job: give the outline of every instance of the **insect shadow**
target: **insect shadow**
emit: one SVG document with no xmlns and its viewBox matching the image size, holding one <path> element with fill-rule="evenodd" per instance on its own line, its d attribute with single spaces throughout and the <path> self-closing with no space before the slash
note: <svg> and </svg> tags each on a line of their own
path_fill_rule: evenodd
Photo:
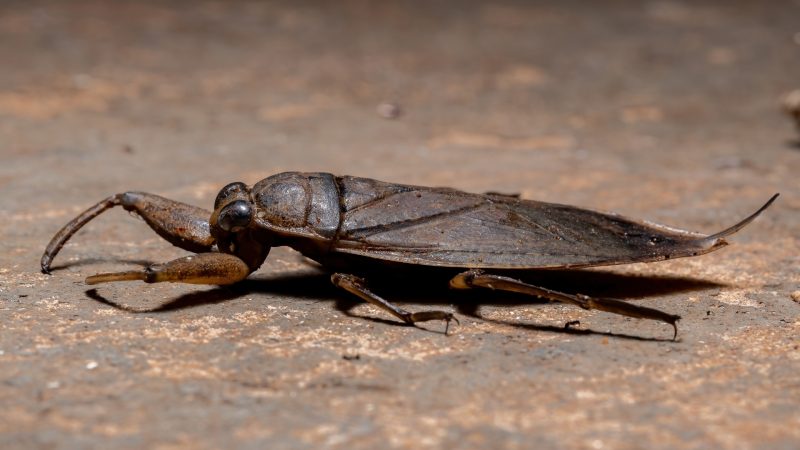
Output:
<svg viewBox="0 0 800 450">
<path fill-rule="evenodd" d="M 533 331 L 583 335 L 600 335 L 621 338 L 650 341 L 670 340 L 598 331 L 584 328 L 515 322 L 484 317 L 479 313 L 482 306 L 514 306 L 544 304 L 549 302 L 525 295 L 498 291 L 473 291 L 453 290 L 448 288 L 448 274 L 443 272 L 420 271 L 413 274 L 373 274 L 370 285 L 375 291 L 384 293 L 400 304 L 451 305 L 462 315 L 497 324 Z M 356 314 L 351 310 L 364 303 L 343 295 L 330 281 L 330 275 L 320 271 L 306 270 L 299 273 L 272 275 L 247 279 L 233 285 L 185 293 L 152 308 L 138 308 L 118 303 L 103 296 L 95 289 L 86 290 L 86 295 L 94 300 L 118 309 L 136 313 L 160 313 L 219 303 L 254 294 L 269 294 L 307 300 L 332 301 L 336 309 L 347 316 L 394 326 L 409 326 L 394 320 Z M 724 287 L 722 283 L 682 276 L 647 276 L 623 274 L 599 270 L 547 270 L 537 271 L 513 272 L 514 276 L 547 288 L 568 292 L 576 290 L 591 296 L 633 299 L 640 299 Z"/>
</svg>

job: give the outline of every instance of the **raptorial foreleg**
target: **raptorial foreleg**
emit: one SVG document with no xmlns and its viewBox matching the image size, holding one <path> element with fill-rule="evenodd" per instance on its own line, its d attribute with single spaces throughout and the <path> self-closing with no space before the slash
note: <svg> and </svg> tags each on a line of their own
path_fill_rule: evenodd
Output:
<svg viewBox="0 0 800 450">
<path fill-rule="evenodd" d="M 80 214 L 68 223 L 51 239 L 41 259 L 41 268 L 44 273 L 49 273 L 52 261 L 64 245 L 80 228 L 103 212 L 115 206 L 120 206 L 139 215 L 158 235 L 174 245 L 192 252 L 207 252 L 211 250 L 214 242 L 208 221 L 212 214 L 207 210 L 151 194 L 139 192 L 125 192 L 106 198 Z"/>
</svg>

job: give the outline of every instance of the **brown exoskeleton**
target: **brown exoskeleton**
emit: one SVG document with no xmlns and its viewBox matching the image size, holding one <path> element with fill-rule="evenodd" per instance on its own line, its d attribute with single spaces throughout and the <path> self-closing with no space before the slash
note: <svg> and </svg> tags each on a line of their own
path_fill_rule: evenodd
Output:
<svg viewBox="0 0 800 450">
<path fill-rule="evenodd" d="M 128 280 L 224 285 L 239 282 L 258 269 L 274 246 L 290 246 L 330 270 L 333 284 L 383 309 L 409 324 L 432 320 L 454 321 L 452 313 L 436 310 L 408 313 L 370 291 L 360 276 L 365 267 L 431 266 L 465 269 L 450 280 L 450 287 L 461 289 L 479 287 L 516 292 L 627 316 L 662 321 L 672 325 L 676 334 L 679 316 L 617 300 L 557 292 L 486 271 L 573 268 L 655 261 L 706 254 L 728 244 L 724 239 L 750 223 L 778 197 L 777 193 L 756 212 L 730 228 L 710 236 L 570 206 L 533 201 L 502 194 L 473 194 L 451 189 L 402 185 L 355 177 L 328 174 L 287 172 L 271 176 L 250 187 L 240 182 L 230 183 L 219 192 L 212 212 L 147 193 L 130 192 L 114 195 L 96 204 L 65 225 L 52 239 L 41 258 L 42 271 L 48 274 L 53 258 L 76 231 L 102 212 L 117 205 L 140 215 L 157 234 L 180 248 L 198 253 L 141 270 L 93 275 L 86 279 L 87 284 Z"/>
</svg>

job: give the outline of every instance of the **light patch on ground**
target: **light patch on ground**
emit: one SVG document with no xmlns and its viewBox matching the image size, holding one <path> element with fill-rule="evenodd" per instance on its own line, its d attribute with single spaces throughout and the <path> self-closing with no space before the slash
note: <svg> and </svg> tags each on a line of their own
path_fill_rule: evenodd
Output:
<svg viewBox="0 0 800 450">
<path fill-rule="evenodd" d="M 42 306 L 49 311 L 52 311 L 58 309 L 69 309 L 75 307 L 72 304 L 59 300 L 57 296 L 52 296 L 35 302 L 36 305 Z"/>
<path fill-rule="evenodd" d="M 82 209 L 78 207 L 74 207 L 72 208 L 50 209 L 42 211 L 37 210 L 36 212 L 20 212 L 11 214 L 5 213 L 3 214 L 7 221 L 8 220 L 18 222 L 33 222 L 45 219 L 52 219 L 67 216 L 74 216 Z"/>
<path fill-rule="evenodd" d="M 86 112 L 101 113 L 108 111 L 111 102 L 120 99 L 134 99 L 139 98 L 141 89 L 148 84 L 155 86 L 163 86 L 164 82 L 155 84 L 151 77 L 144 75 L 135 76 L 127 80 L 117 81 L 96 78 L 83 74 L 79 74 L 71 77 L 59 77 L 48 84 L 15 91 L 0 91 L 0 112 L 17 117 L 36 120 L 42 120 L 51 119 L 63 114 L 74 114 L 78 112 Z"/>
<path fill-rule="evenodd" d="M 759 308 L 763 306 L 763 303 L 749 297 L 755 294 L 755 291 L 751 290 L 723 290 L 715 297 L 719 302 L 731 305 L 746 307 Z"/>
<path fill-rule="evenodd" d="M 145 371 L 145 375 L 155 377 L 165 378 L 174 380 L 197 379 L 219 380 L 228 377 L 229 373 L 219 368 L 212 365 L 207 361 L 196 361 L 176 359 L 148 359 L 147 361 L 149 368 Z"/>
<path fill-rule="evenodd" d="M 547 135 L 520 137 L 503 136 L 496 134 L 459 130 L 451 130 L 432 137 L 428 142 L 429 148 L 440 149 L 451 147 L 463 147 L 502 150 L 513 150 L 517 151 L 528 150 L 565 150 L 574 146 L 574 138 L 564 135 Z"/>
<path fill-rule="evenodd" d="M 800 346 L 795 338 L 800 334 L 800 317 L 795 317 L 793 323 L 783 327 L 753 328 L 739 334 L 727 335 L 723 335 L 723 339 L 729 342 L 731 346 L 742 349 L 742 351 L 755 357 L 761 357 L 774 356 L 800 362 Z"/>
<path fill-rule="evenodd" d="M 261 439 L 273 436 L 276 431 L 268 427 L 268 424 L 258 418 L 249 418 L 246 422 L 233 430 L 233 436 L 238 440 Z"/>
<path fill-rule="evenodd" d="M 545 84 L 548 78 L 546 74 L 539 68 L 531 65 L 515 65 L 500 72 L 496 77 L 495 81 L 498 87 L 501 89 L 526 88 Z"/>
<path fill-rule="evenodd" d="M 138 332 L 134 333 L 127 333 L 129 332 L 120 333 L 120 337 L 124 339 L 124 334 L 137 335 L 149 339 L 165 339 L 174 342 L 208 343 L 212 340 L 224 335 L 228 331 L 224 328 L 204 327 L 200 327 L 183 324 L 178 324 L 177 326 L 171 325 L 167 325 L 151 328 L 145 328 Z"/>
<path fill-rule="evenodd" d="M 141 430 L 135 423 L 102 423 L 102 424 L 91 425 L 91 433 L 109 437 L 134 435 L 141 432 Z"/>
<path fill-rule="evenodd" d="M 623 109 L 621 113 L 621 118 L 624 123 L 631 124 L 652 122 L 653 123 L 662 121 L 664 115 L 662 110 L 656 106 L 646 105 L 640 106 L 630 106 Z"/>
<path fill-rule="evenodd" d="M 330 379 L 334 376 L 339 379 L 344 380 L 359 380 L 359 383 L 364 383 L 376 378 L 380 373 L 373 365 L 359 364 L 354 364 L 348 361 L 341 359 L 324 360 L 313 368 L 303 371 L 285 372 L 279 375 L 277 379 L 276 386 L 289 385 L 293 387 L 301 388 L 313 387 L 317 384 L 321 384 Z"/>
<path fill-rule="evenodd" d="M 441 447 L 441 441 L 445 437 L 447 430 L 445 427 L 433 425 L 431 423 L 437 424 L 442 420 L 434 418 L 428 415 L 417 417 L 412 421 L 400 419 L 404 418 L 398 414 L 387 414 L 380 417 L 382 432 L 385 435 L 389 445 L 394 448 L 436 448 Z"/>
<path fill-rule="evenodd" d="M 115 308 L 102 308 L 94 310 L 94 314 L 100 316 L 117 316 L 125 314 L 126 315 L 131 313 L 126 311 Z"/>
<path fill-rule="evenodd" d="M 262 107 L 258 112 L 258 117 L 262 120 L 268 122 L 286 122 L 294 120 L 309 118 L 321 113 L 331 106 L 332 102 L 329 98 L 318 95 L 310 99 L 310 101 L 301 103 L 289 103 L 277 105 L 271 105 Z"/>
</svg>

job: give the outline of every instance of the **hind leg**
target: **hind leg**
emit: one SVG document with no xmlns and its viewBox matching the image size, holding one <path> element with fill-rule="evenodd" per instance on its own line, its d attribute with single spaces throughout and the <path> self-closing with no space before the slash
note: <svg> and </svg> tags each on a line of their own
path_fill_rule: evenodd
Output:
<svg viewBox="0 0 800 450">
<path fill-rule="evenodd" d="M 677 328 L 676 324 L 680 316 L 666 313 L 655 309 L 634 305 L 620 300 L 604 298 L 596 298 L 581 294 L 567 294 L 528 284 L 516 279 L 497 275 L 487 274 L 479 270 L 470 270 L 455 276 L 450 282 L 450 287 L 458 289 L 466 289 L 479 287 L 525 294 L 560 302 L 572 304 L 585 309 L 595 309 L 631 317 L 661 321 L 672 325 L 674 332 L 673 341 L 677 335 Z"/>
</svg>

